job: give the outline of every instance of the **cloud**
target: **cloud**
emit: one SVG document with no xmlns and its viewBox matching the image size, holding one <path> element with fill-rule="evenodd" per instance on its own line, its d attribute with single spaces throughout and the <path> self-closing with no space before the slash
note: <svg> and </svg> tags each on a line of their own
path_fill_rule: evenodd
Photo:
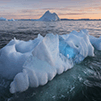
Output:
<svg viewBox="0 0 101 101">
<path fill-rule="evenodd" d="M 12 0 L 0 0 L 0 5 L 3 5 L 8 3 Z"/>
<path fill-rule="evenodd" d="M 10 2 L 12 0 L 0 0 L 0 2 Z"/>
<path fill-rule="evenodd" d="M 24 14 L 26 14 L 37 15 L 41 16 L 44 12 L 44 10 L 40 9 L 22 9 L 24 10 L 19 10 L 19 13 Z"/>
<path fill-rule="evenodd" d="M 79 9 L 75 10 L 77 11 L 82 12 L 92 12 L 97 11 L 101 11 L 101 7 L 97 7 L 99 6 L 95 7 L 86 7 Z"/>
<path fill-rule="evenodd" d="M 40 0 L 43 2 L 58 2 L 56 3 L 60 2 L 64 3 L 62 2 L 68 2 L 66 3 L 71 2 L 86 2 L 84 1 L 88 2 L 85 0 L 86 1 L 82 0 Z"/>
<path fill-rule="evenodd" d="M 19 12 L 24 13 L 33 13 L 37 11 L 38 10 L 28 9 L 24 9 Z"/>
<path fill-rule="evenodd" d="M 64 13 L 59 13 L 59 15 L 83 15 L 88 13 L 68 13 L 62 14 Z"/>
<path fill-rule="evenodd" d="M 61 11 L 68 10 L 73 10 L 71 8 L 67 7 L 57 7 L 55 8 L 42 8 L 42 10 L 58 10 L 56 11 L 61 10 Z"/>
<path fill-rule="evenodd" d="M 99 7 L 93 7 L 90 9 L 101 10 L 101 6 Z"/>
</svg>

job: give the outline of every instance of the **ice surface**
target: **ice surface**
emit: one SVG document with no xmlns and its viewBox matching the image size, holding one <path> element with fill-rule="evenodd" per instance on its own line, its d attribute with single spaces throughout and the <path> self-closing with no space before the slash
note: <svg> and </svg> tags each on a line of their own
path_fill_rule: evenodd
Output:
<svg viewBox="0 0 101 101">
<path fill-rule="evenodd" d="M 46 11 L 44 15 L 39 19 L 36 21 L 58 21 L 59 19 L 58 15 L 55 13 L 51 13 L 50 11 Z"/>
<path fill-rule="evenodd" d="M 100 39 L 101 38 L 96 38 L 92 36 L 89 35 L 87 30 L 81 30 L 80 32 L 72 31 L 70 34 L 62 35 L 47 34 L 45 37 L 43 37 L 39 34 L 37 38 L 33 40 L 25 41 L 15 39 L 15 38 L 12 40 L 4 47 L 0 50 L 0 75 L 8 79 L 14 79 L 11 84 L 10 87 L 10 91 L 11 93 L 22 92 L 26 90 L 30 87 L 37 87 L 41 85 L 45 85 L 48 81 L 52 80 L 57 74 L 60 74 L 69 69 L 72 68 L 75 63 L 78 63 L 88 56 L 94 56 L 94 48 L 95 46 L 97 49 L 101 49 L 100 45 L 98 46 L 97 44 L 101 42 Z M 93 40 L 97 40 L 98 41 L 93 41 Z"/>
<path fill-rule="evenodd" d="M 59 47 L 60 53 L 61 53 L 65 56 L 69 58 L 73 58 L 75 55 L 76 54 L 73 48 L 70 47 L 67 43 L 62 37 L 63 36 L 59 36 Z"/>
<path fill-rule="evenodd" d="M 75 62 L 77 62 L 77 63 L 83 60 L 85 57 L 90 56 L 94 56 L 94 49 L 91 43 L 90 44 L 89 36 L 87 30 L 81 30 L 80 32 L 72 31 L 68 36 L 66 35 L 62 35 L 62 37 L 65 41 L 63 42 L 67 43 L 68 46 L 70 46 L 69 50 L 71 50 L 72 56 L 71 56 L 72 58 L 75 54 Z"/>
<path fill-rule="evenodd" d="M 54 78 L 56 74 L 60 74 L 67 70 L 68 69 L 69 69 L 73 66 L 72 62 L 68 58 L 60 56 L 59 49 L 59 40 L 58 35 L 48 34 L 47 34 L 40 44 L 36 46 L 32 53 L 32 57 L 31 55 L 28 60 L 25 63 L 23 67 L 25 71 L 26 70 L 27 71 L 27 75 L 29 79 L 29 85 L 25 87 L 24 85 L 24 88 L 22 84 L 21 85 L 20 85 L 20 81 L 19 84 L 17 83 L 20 77 L 21 76 L 18 76 L 20 74 L 24 75 L 24 73 L 23 72 L 18 74 L 17 76 L 15 76 L 16 79 L 11 83 L 11 87 L 10 92 L 13 93 L 17 92 L 19 90 L 19 92 L 22 92 L 19 89 L 19 86 L 21 86 L 22 85 L 23 91 L 25 91 L 29 86 L 32 87 L 38 87 L 40 85 L 45 85 L 48 81 L 53 79 Z M 16 86 L 16 88 L 12 85 L 18 85 L 18 86 Z M 25 76 L 25 78 L 24 81 L 26 78 Z"/>
<path fill-rule="evenodd" d="M 33 50 L 39 43 L 43 38 L 43 37 L 39 35 L 38 38 L 34 39 L 36 40 L 31 40 L 27 41 L 27 42 L 15 39 L 15 38 L 10 41 L 7 45 L 0 50 L 0 74 L 4 77 L 9 79 L 13 79 L 15 75 L 19 72 L 21 72 L 23 68 L 22 67 L 24 63 L 28 58 L 31 54 L 31 53 Z"/>
<path fill-rule="evenodd" d="M 101 36 L 98 38 L 97 38 L 93 36 L 89 35 L 89 38 L 91 43 L 97 50 L 101 50 Z"/>
<path fill-rule="evenodd" d="M 16 93 L 14 92 L 13 91 L 18 91 L 23 92 L 23 91 L 28 89 L 29 81 L 28 76 L 26 75 L 28 75 L 26 71 L 26 69 L 25 71 L 24 68 L 22 73 L 18 73 L 14 79 L 15 82 L 16 80 L 16 84 L 12 82 L 11 85 L 12 87 L 12 93 Z"/>
</svg>

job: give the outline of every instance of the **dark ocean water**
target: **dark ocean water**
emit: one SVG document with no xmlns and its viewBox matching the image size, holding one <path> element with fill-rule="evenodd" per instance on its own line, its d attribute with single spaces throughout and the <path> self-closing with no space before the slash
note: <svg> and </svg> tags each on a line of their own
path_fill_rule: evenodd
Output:
<svg viewBox="0 0 101 101">
<path fill-rule="evenodd" d="M 72 69 L 67 71 L 64 73 L 60 75 L 58 75 L 50 82 L 44 86 L 43 86 L 36 88 L 30 88 L 26 91 L 22 93 L 17 93 L 13 95 L 9 93 L 9 85 L 11 81 L 4 78 L 3 79 L 1 75 L 0 78 L 0 101 L 101 101 L 101 51 L 99 51 L 95 50 L 95 56 L 93 57 L 88 57 L 83 61 L 79 64 L 75 65 Z M 51 22 L 23 21 L 25 22 L 18 21 L 14 22 L 0 21 L 0 49 L 6 45 L 9 41 L 15 37 L 20 40 L 28 40 L 36 38 L 39 33 L 43 36 L 44 36 L 48 33 L 52 33 L 61 35 L 62 34 L 69 34 L 70 32 L 74 30 L 79 31 L 82 29 L 88 29 L 90 35 L 97 37 L 101 36 L 101 21 L 67 21 Z"/>
</svg>

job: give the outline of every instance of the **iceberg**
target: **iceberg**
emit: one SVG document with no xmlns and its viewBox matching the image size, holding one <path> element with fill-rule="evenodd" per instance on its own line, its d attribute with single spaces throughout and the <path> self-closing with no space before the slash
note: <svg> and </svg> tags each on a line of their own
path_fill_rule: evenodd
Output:
<svg viewBox="0 0 101 101">
<path fill-rule="evenodd" d="M 0 21 L 7 21 L 7 19 L 2 17 L 0 17 Z"/>
<path fill-rule="evenodd" d="M 39 19 L 35 20 L 38 21 L 59 21 L 60 20 L 57 14 L 55 13 L 51 13 L 50 11 L 46 11 L 44 15 Z"/>
<path fill-rule="evenodd" d="M 79 32 L 73 31 L 69 34 L 61 35 L 55 35 L 51 33 L 48 34 L 44 37 L 39 34 L 38 37 L 33 40 L 26 41 L 18 40 L 15 38 L 10 41 L 7 45 L 0 50 L 0 75 L 8 79 L 13 79 L 13 80 L 10 85 L 10 92 L 13 94 L 17 92 L 21 92 L 25 91 L 30 87 L 36 87 L 44 85 L 49 81 L 50 81 L 57 75 L 61 74 L 69 69 L 71 69 L 76 63 L 80 63 L 82 61 L 88 56 L 94 56 L 94 46 L 96 49 L 100 49 L 101 47 L 96 47 L 97 42 L 101 42 L 101 41 L 98 40 L 101 38 L 96 38 L 92 36 L 94 39 L 95 40 L 95 39 L 98 41 L 93 41 L 95 43 L 92 43 L 92 40 L 93 40 L 90 35 L 89 35 L 87 30 L 84 29 Z"/>
<path fill-rule="evenodd" d="M 8 19 L 8 21 L 15 21 L 15 19 L 11 18 L 13 19 Z"/>
</svg>

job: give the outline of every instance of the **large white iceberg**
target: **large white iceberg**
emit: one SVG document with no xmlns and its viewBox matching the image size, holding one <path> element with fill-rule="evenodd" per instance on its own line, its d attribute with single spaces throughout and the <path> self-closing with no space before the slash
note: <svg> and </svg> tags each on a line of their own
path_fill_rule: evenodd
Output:
<svg viewBox="0 0 101 101">
<path fill-rule="evenodd" d="M 23 41 L 15 39 L 11 40 L 5 47 L 0 50 L 0 75 L 1 75 L 6 78 L 11 79 L 15 78 L 14 79 L 10 85 L 10 91 L 11 93 L 22 92 L 26 90 L 30 87 L 37 87 L 41 85 L 45 85 L 48 81 L 52 80 L 57 74 L 60 74 L 69 69 L 73 67 L 74 64 L 83 61 L 84 58 L 88 56 L 94 56 L 94 48 L 93 46 L 90 41 L 92 41 L 92 40 L 89 35 L 87 30 L 82 30 L 79 32 L 74 31 L 69 34 L 64 35 L 60 35 L 48 34 L 44 37 L 43 37 L 39 34 L 37 38 L 33 40 L 26 41 Z M 98 48 L 95 44 L 96 47 L 95 48 L 100 49 L 98 45 Z M 99 38 L 95 39 L 98 40 L 99 40 Z M 97 42 L 96 40 L 95 43 Z"/>
<path fill-rule="evenodd" d="M 50 11 L 46 11 L 44 15 L 39 19 L 36 20 L 39 21 L 59 21 L 60 20 L 57 14 L 55 13 L 51 13 Z"/>
</svg>

